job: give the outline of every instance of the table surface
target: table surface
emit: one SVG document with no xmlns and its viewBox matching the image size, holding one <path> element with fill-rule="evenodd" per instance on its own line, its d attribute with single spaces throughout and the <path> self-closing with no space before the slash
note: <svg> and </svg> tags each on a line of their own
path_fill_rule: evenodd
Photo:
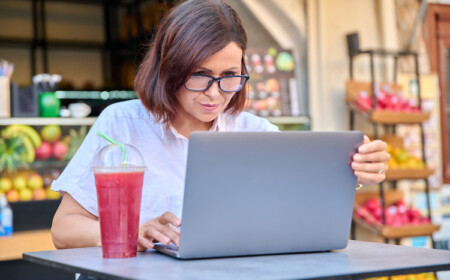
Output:
<svg viewBox="0 0 450 280">
<path fill-rule="evenodd" d="M 346 249 L 329 252 L 272 255 L 206 259 L 196 260 L 179 260 L 151 250 L 140 253 L 135 258 L 119 259 L 103 259 L 100 247 L 59 250 L 25 253 L 23 259 L 36 263 L 101 278 L 112 279 L 247 279 L 337 279 L 356 279 L 379 276 L 450 270 L 450 251 L 410 247 L 395 245 L 350 240 Z"/>
</svg>

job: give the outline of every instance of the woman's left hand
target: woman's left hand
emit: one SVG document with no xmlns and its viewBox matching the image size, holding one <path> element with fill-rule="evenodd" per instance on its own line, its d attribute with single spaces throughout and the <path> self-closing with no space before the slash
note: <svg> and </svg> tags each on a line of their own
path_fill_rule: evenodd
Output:
<svg viewBox="0 0 450 280">
<path fill-rule="evenodd" d="M 376 140 L 372 141 L 366 136 L 364 136 L 364 143 L 358 147 L 358 152 L 353 156 L 353 160 L 351 166 L 354 171 L 354 173 L 357 177 L 357 184 L 370 185 L 376 184 L 382 182 L 385 178 L 385 173 L 388 169 L 387 162 L 390 158 L 390 154 L 387 151 L 387 144 L 380 140 Z"/>
</svg>

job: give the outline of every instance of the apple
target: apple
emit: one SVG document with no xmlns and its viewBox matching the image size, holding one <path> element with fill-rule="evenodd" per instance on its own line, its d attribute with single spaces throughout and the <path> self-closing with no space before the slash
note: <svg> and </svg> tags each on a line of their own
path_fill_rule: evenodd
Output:
<svg viewBox="0 0 450 280">
<path fill-rule="evenodd" d="M 59 141 L 58 141 L 54 143 L 52 149 L 52 155 L 55 159 L 59 160 L 63 160 L 67 154 L 68 152 L 68 146 L 65 142 Z"/>
<path fill-rule="evenodd" d="M 42 139 L 45 141 L 52 143 L 60 139 L 61 135 L 61 129 L 59 125 L 45 125 L 40 132 Z"/>
<path fill-rule="evenodd" d="M 19 196 L 21 201 L 28 201 L 32 200 L 33 194 L 32 190 L 28 189 L 29 188 L 24 188 L 19 191 Z"/>
<path fill-rule="evenodd" d="M 7 192 L 6 193 L 6 198 L 8 202 L 16 202 L 20 200 L 19 193 L 16 189 L 11 189 Z"/>
<path fill-rule="evenodd" d="M 367 200 L 365 204 L 368 210 L 372 213 L 374 213 L 377 209 L 381 209 L 381 205 L 379 200 L 376 198 L 371 198 Z"/>
<path fill-rule="evenodd" d="M 37 161 L 38 160 L 45 160 L 51 157 L 52 153 L 52 148 L 50 143 L 48 142 L 43 141 L 41 144 L 41 146 L 35 149 L 35 153 Z"/>
<path fill-rule="evenodd" d="M 13 180 L 13 188 L 17 190 L 21 190 L 26 188 L 27 184 L 27 181 L 25 177 L 21 176 L 16 176 Z"/>
<path fill-rule="evenodd" d="M 45 189 L 41 188 L 33 190 L 33 199 L 36 200 L 44 200 L 48 197 L 47 196 Z"/>
<path fill-rule="evenodd" d="M 36 173 L 31 175 L 28 178 L 27 184 L 28 186 L 31 190 L 35 190 L 38 189 L 43 188 L 44 184 L 44 182 L 42 176 Z"/>
<path fill-rule="evenodd" d="M 11 179 L 7 177 L 2 177 L 4 178 L 0 178 L 0 191 L 5 192 L 9 191 L 12 187 L 13 184 L 12 183 Z"/>
</svg>

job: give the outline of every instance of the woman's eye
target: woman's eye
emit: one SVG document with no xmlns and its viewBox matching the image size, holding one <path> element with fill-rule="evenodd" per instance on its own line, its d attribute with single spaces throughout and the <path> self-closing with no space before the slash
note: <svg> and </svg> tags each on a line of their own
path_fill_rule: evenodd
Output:
<svg viewBox="0 0 450 280">
<path fill-rule="evenodd" d="M 203 71 L 199 71 L 194 73 L 193 72 L 192 76 L 201 76 L 205 75 L 205 72 Z"/>
<path fill-rule="evenodd" d="M 227 72 L 222 75 L 224 76 L 231 76 L 240 75 L 234 72 Z"/>
</svg>

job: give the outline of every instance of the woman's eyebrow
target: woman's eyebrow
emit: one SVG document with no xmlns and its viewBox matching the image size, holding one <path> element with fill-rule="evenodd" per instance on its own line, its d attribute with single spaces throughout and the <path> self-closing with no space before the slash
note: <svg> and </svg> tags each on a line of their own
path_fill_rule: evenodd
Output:
<svg viewBox="0 0 450 280">
<path fill-rule="evenodd" d="M 222 71 L 222 72 L 231 71 L 239 71 L 241 70 L 241 66 L 235 66 L 231 67 Z M 212 72 L 212 70 L 201 66 L 199 67 L 197 67 L 197 71 L 200 70 L 207 72 Z"/>
</svg>

